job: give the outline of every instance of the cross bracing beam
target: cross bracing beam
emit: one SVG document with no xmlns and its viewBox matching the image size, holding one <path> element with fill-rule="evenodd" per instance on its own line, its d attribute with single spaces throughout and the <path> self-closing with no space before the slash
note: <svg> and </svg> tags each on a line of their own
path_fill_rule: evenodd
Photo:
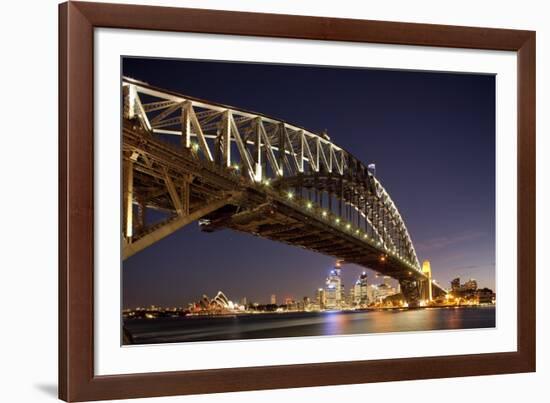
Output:
<svg viewBox="0 0 550 403">
<path fill-rule="evenodd" d="M 156 242 L 166 237 L 185 226 L 214 211 L 228 204 L 235 202 L 237 196 L 233 195 L 229 195 L 224 198 L 213 201 L 187 215 L 172 219 L 167 222 L 159 228 L 148 234 L 138 239 L 134 242 L 126 243 L 123 248 L 123 258 L 125 259 L 133 255 Z"/>
</svg>

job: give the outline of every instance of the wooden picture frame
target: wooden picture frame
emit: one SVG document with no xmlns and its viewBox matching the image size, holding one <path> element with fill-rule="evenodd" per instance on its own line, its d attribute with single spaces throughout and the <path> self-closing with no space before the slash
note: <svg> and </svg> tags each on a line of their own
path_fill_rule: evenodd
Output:
<svg viewBox="0 0 550 403">
<path fill-rule="evenodd" d="M 330 385 L 526 372 L 535 371 L 535 59 L 535 32 L 525 31 L 298 16 L 80 2 L 68 2 L 59 6 L 59 398 L 68 401 L 98 400 Z M 494 50 L 516 51 L 518 59 L 518 122 L 517 133 L 518 155 L 518 202 L 517 333 L 518 348 L 516 352 L 309 364 L 103 376 L 94 375 L 94 189 L 93 92 L 94 50 L 93 31 L 99 27 L 305 39 Z"/>
</svg>

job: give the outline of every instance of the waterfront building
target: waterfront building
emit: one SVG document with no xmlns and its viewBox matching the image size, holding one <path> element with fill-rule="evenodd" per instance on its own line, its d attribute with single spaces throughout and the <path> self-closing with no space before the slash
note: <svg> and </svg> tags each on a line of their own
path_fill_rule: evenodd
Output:
<svg viewBox="0 0 550 403">
<path fill-rule="evenodd" d="M 386 297 L 392 296 L 396 294 L 396 289 L 390 285 L 388 285 L 385 282 L 377 285 L 373 284 L 366 286 L 367 292 L 367 303 L 382 303 Z"/>
<path fill-rule="evenodd" d="M 274 305 L 276 305 L 277 301 L 276 303 L 276 295 L 274 294 L 272 294 L 270 298 L 270 303 Z"/>
<path fill-rule="evenodd" d="M 484 289 L 478 289 L 476 292 L 479 304 L 489 304 L 493 303 L 495 298 L 495 294 L 491 289 L 487 288 L 482 288 Z"/>
</svg>

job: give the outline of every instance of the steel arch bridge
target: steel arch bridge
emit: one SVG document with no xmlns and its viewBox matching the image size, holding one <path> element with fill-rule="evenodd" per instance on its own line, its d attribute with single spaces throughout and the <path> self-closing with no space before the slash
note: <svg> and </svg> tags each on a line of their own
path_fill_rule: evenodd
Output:
<svg viewBox="0 0 550 403">
<path fill-rule="evenodd" d="M 373 173 L 357 158 L 331 141 L 328 135 L 315 133 L 272 117 L 163 90 L 130 78 L 122 78 L 123 104 L 123 254 L 124 260 L 197 219 L 205 232 L 227 228 L 319 252 L 350 263 L 354 263 L 397 279 L 410 306 L 427 297 L 430 286 L 435 297 L 445 292 L 429 275 L 423 272 L 404 221 L 391 197 Z M 148 208 L 166 213 L 166 220 L 150 225 L 146 223 L 145 212 Z"/>
</svg>

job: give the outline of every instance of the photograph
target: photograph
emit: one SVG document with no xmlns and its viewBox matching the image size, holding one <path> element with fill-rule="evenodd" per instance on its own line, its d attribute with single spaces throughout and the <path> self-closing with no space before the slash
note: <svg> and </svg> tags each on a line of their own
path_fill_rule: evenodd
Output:
<svg viewBox="0 0 550 403">
<path fill-rule="evenodd" d="M 121 56 L 121 223 L 121 307 L 121 341 L 121 345 L 134 345 L 306 337 L 321 337 L 406 332 L 459 331 L 496 328 L 496 74 L 385 69 L 357 67 Z"/>
</svg>

